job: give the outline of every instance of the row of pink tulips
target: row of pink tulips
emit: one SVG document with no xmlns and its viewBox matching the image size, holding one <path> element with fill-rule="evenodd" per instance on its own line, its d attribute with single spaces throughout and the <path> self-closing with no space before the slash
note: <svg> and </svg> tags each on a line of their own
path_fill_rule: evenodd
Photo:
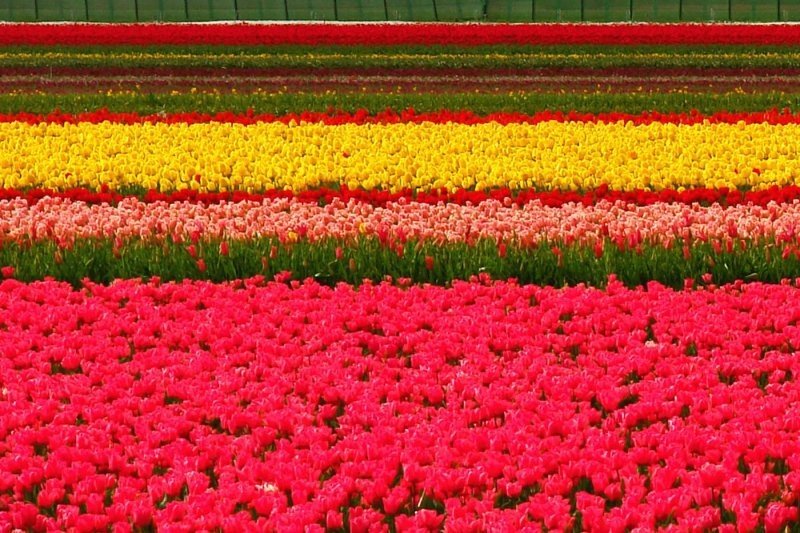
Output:
<svg viewBox="0 0 800 533">
<path fill-rule="evenodd" d="M 144 202 L 128 197 L 116 205 L 92 204 L 60 198 L 49 198 L 30 204 L 26 199 L 0 200 L 0 239 L 11 241 L 54 239 L 67 244 L 79 238 L 99 237 L 125 240 L 133 237 L 184 240 L 204 238 L 247 239 L 263 236 L 276 236 L 288 242 L 302 238 L 317 240 L 328 237 L 351 238 L 363 235 L 373 235 L 390 242 L 425 239 L 441 242 L 472 242 L 481 238 L 532 244 L 548 239 L 591 244 L 607 237 L 619 245 L 633 247 L 645 243 L 669 246 L 678 238 L 686 242 L 768 238 L 795 244 L 800 228 L 800 201 L 782 204 L 721 206 L 716 203 L 707 208 L 698 204 L 658 203 L 642 206 L 631 203 L 602 201 L 592 206 L 571 203 L 558 207 L 547 207 L 535 201 L 523 206 L 491 200 L 474 205 L 443 204 L 433 205 L 402 200 L 380 207 L 352 200 L 346 203 L 337 199 L 324 206 L 286 199 L 266 199 L 262 201 L 223 202 L 209 205 L 187 203 Z"/>
<path fill-rule="evenodd" d="M 328 288 L 312 282 L 285 284 L 253 279 L 229 284 L 120 281 L 108 286 L 87 284 L 81 291 L 53 282 L 24 284 L 9 279 L 0 285 L 0 531 L 60 529 L 128 531 L 150 525 L 162 530 L 318 531 L 347 525 L 351 531 L 420 530 L 537 530 L 642 531 L 669 524 L 682 531 L 751 531 L 761 524 L 771 533 L 796 520 L 800 481 L 800 360 L 793 353 L 800 344 L 800 290 L 794 285 L 743 284 L 673 292 L 656 284 L 630 291 L 612 280 L 605 292 L 580 286 L 562 289 L 477 280 L 455 283 L 452 288 L 384 284 Z"/>
</svg>

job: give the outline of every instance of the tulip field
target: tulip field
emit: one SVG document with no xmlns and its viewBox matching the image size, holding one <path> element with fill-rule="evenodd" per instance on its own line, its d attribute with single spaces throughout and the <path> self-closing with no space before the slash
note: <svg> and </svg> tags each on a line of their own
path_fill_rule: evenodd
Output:
<svg viewBox="0 0 800 533">
<path fill-rule="evenodd" d="M 800 26 L 789 24 L 212 24 L 0 24 L 0 531 L 173 531 L 489 532 L 800 531 Z"/>
</svg>

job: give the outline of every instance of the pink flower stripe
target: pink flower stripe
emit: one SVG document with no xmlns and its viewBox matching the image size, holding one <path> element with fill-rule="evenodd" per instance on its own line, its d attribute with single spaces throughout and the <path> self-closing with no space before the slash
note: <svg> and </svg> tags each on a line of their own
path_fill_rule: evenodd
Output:
<svg viewBox="0 0 800 533">
<path fill-rule="evenodd" d="M 800 41 L 800 27 L 792 24 L 656 24 L 652 23 L 626 24 L 515 24 L 493 23 L 468 24 L 433 23 L 397 24 L 375 23 L 347 24 L 318 23 L 222 24 L 168 24 L 3 24 L 0 28 L 0 45 L 166 45 L 283 45 L 287 44 L 318 45 L 452 45 L 474 46 L 498 44 L 542 45 L 551 44 L 656 45 L 661 44 L 708 45 L 744 44 L 757 45 L 797 45 Z"/>
<path fill-rule="evenodd" d="M 351 200 L 347 203 L 337 200 L 325 206 L 285 199 L 208 204 L 145 202 L 129 197 L 114 206 L 48 198 L 33 204 L 21 199 L 0 201 L 0 240 L 21 242 L 44 239 L 67 243 L 83 238 L 100 238 L 160 240 L 169 237 L 178 241 L 190 239 L 249 239 L 273 235 L 287 243 L 304 237 L 313 241 L 327 238 L 350 239 L 365 235 L 375 236 L 386 242 L 403 242 L 409 239 L 472 243 L 481 238 L 531 245 L 552 240 L 593 245 L 607 237 L 622 248 L 653 244 L 670 247 L 678 239 L 691 243 L 699 241 L 716 241 L 734 244 L 736 239 L 773 240 L 793 245 L 800 242 L 800 200 L 789 204 L 743 205 L 727 207 L 660 203 L 644 206 L 629 203 L 604 201 L 592 206 L 571 203 L 558 207 L 547 207 L 536 201 L 523 206 L 491 200 L 476 205 L 428 204 L 402 201 L 388 203 L 384 208 Z"/>
<path fill-rule="evenodd" d="M 55 282 L 24 284 L 11 280 L 0 283 L 0 384 L 0 529 L 125 530 L 154 526 L 159 530 L 281 531 L 348 527 L 354 532 L 397 530 L 508 531 L 525 527 L 571 530 L 579 516 L 583 529 L 617 531 L 672 522 L 678 530 L 777 531 L 797 521 L 800 490 L 800 360 L 793 353 L 800 344 L 800 289 L 790 285 L 741 284 L 700 290 L 672 291 L 657 284 L 631 291 L 612 281 L 607 290 L 521 286 L 505 282 L 458 282 L 451 288 L 382 284 L 328 288 L 314 283 L 266 283 L 254 279 L 221 286 L 199 281 L 164 285 L 124 281 L 77 290 Z"/>
<path fill-rule="evenodd" d="M 57 124 L 87 122 L 95 124 L 105 122 L 127 124 L 150 123 L 186 123 L 190 124 L 215 122 L 249 124 L 264 122 L 293 122 L 322 123 L 330 125 L 347 124 L 365 124 L 418 123 L 429 122 L 438 123 L 479 124 L 493 122 L 502 124 L 555 122 L 587 122 L 591 123 L 630 122 L 639 125 L 655 123 L 694 124 L 712 123 L 729 124 L 744 122 L 748 124 L 761 123 L 775 125 L 800 123 L 800 113 L 794 113 L 789 109 L 775 109 L 759 112 L 734 112 L 722 111 L 711 114 L 703 114 L 696 110 L 678 113 L 672 112 L 646 111 L 639 114 L 617 112 L 601 113 L 585 113 L 574 111 L 542 111 L 531 114 L 515 112 L 501 112 L 480 115 L 468 110 L 446 110 L 418 113 L 413 108 L 397 111 L 389 109 L 374 114 L 364 109 L 353 112 L 334 110 L 323 112 L 309 111 L 279 115 L 255 113 L 251 110 L 245 113 L 221 112 L 213 114 L 197 112 L 170 113 L 143 115 L 134 112 L 124 113 L 101 110 L 75 114 L 63 113 L 59 111 L 47 114 L 26 113 L 0 114 L 0 122 L 22 122 L 30 124 L 53 123 Z"/>
</svg>

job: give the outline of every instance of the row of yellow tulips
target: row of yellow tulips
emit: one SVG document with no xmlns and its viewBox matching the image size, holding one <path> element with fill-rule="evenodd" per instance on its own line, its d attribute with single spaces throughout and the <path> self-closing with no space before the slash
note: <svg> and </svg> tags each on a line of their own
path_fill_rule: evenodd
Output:
<svg viewBox="0 0 800 533">
<path fill-rule="evenodd" d="M 764 188 L 774 185 L 796 184 L 800 171 L 800 125 L 737 124 L 591 123 L 553 121 L 534 124 L 346 124 L 342 125 L 261 123 L 245 125 L 227 123 L 69 124 L 8 122 L 0 124 L 0 186 L 7 188 L 42 187 L 60 189 L 82 186 L 97 189 L 104 185 L 116 189 L 134 186 L 165 191 L 190 189 L 212 191 L 284 189 L 298 191 L 326 185 L 344 184 L 353 189 L 485 189 L 497 187 L 573 190 L 590 189 L 605 184 L 616 190 L 654 190 L 699 187 Z"/>
</svg>

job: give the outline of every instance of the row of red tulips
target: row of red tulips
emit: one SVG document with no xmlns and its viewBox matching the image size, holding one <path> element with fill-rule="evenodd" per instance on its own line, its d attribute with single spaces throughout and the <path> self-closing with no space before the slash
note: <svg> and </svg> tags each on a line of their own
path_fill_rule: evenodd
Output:
<svg viewBox="0 0 800 533">
<path fill-rule="evenodd" d="M 61 25 L 3 24 L 0 33 L 0 45 L 287 45 L 454 45 L 471 46 L 496 44 L 539 45 L 573 44 L 624 45 L 797 45 L 800 41 L 800 27 L 790 24 L 765 25 L 761 24 L 615 24 L 460 24 L 434 23 L 400 24 L 393 23 L 337 24 L 327 23 L 271 24 L 65 24 Z"/>
<path fill-rule="evenodd" d="M 596 189 L 583 192 L 558 191 L 512 190 L 505 188 L 482 191 L 460 189 L 455 192 L 445 190 L 415 191 L 408 189 L 396 193 L 377 190 L 350 189 L 344 184 L 338 190 L 322 187 L 296 193 L 280 190 L 273 190 L 256 193 L 241 191 L 222 193 L 204 193 L 191 190 L 177 191 L 164 193 L 156 190 L 131 191 L 124 193 L 113 191 L 105 187 L 98 191 L 82 188 L 70 189 L 62 191 L 50 189 L 0 189 L 0 200 L 22 199 L 32 205 L 44 199 L 58 198 L 90 204 L 104 204 L 115 205 L 127 198 L 134 197 L 146 203 L 159 202 L 186 202 L 204 204 L 211 204 L 223 202 L 262 202 L 266 200 L 283 199 L 327 205 L 339 200 L 345 202 L 353 200 L 374 206 L 383 206 L 393 202 L 413 202 L 425 204 L 454 203 L 460 205 L 476 205 L 488 200 L 501 201 L 505 207 L 513 205 L 523 206 L 536 201 L 547 207 L 558 207 L 569 204 L 592 205 L 602 201 L 614 203 L 621 202 L 643 206 L 659 203 L 699 204 L 708 205 L 717 203 L 723 206 L 748 205 L 765 207 L 772 203 L 790 203 L 800 199 L 800 186 L 773 187 L 759 191 L 743 191 L 724 188 L 717 189 L 697 188 L 678 191 L 669 189 L 658 191 L 613 191 L 604 185 Z"/>
<path fill-rule="evenodd" d="M 0 122 L 22 122 L 30 124 L 50 123 L 61 124 L 85 122 L 96 124 L 106 122 L 125 124 L 154 123 L 184 123 L 191 124 L 216 122 L 242 124 L 248 125 L 263 122 L 299 123 L 352 124 L 436 123 L 481 124 L 493 122 L 501 124 L 556 122 L 578 122 L 597 123 L 628 122 L 638 125 L 657 123 L 684 124 L 736 124 L 742 122 L 749 124 L 800 124 L 800 112 L 794 112 L 790 109 L 773 109 L 761 112 L 733 112 L 723 111 L 711 114 L 704 114 L 696 110 L 678 113 L 672 112 L 647 111 L 637 114 L 619 112 L 601 113 L 583 113 L 575 111 L 543 111 L 532 114 L 513 112 L 502 112 L 480 115 L 468 110 L 443 110 L 436 112 L 417 112 L 412 108 L 397 111 L 390 109 L 374 114 L 363 108 L 353 113 L 332 109 L 325 112 L 315 112 L 289 113 L 281 115 L 257 113 L 250 108 L 246 113 L 224 112 L 212 114 L 200 112 L 146 114 L 113 112 L 104 109 L 76 114 L 64 113 L 57 110 L 48 114 L 25 113 L 0 114 Z"/>
</svg>

